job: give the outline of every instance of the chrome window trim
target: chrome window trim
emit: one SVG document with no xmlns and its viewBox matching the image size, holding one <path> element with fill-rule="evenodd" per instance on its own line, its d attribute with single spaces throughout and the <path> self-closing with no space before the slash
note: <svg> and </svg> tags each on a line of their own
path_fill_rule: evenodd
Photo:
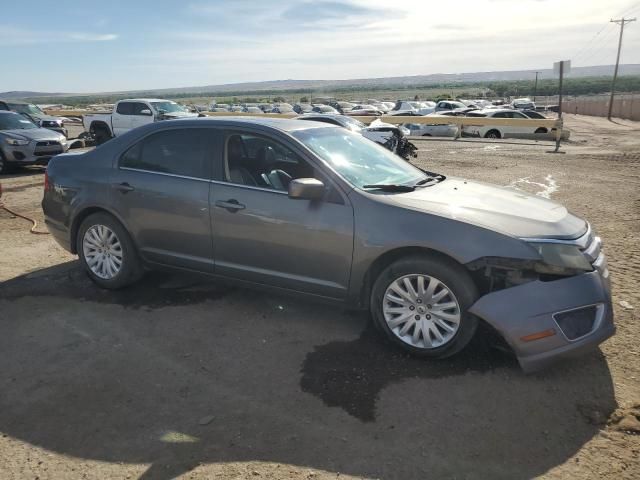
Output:
<svg viewBox="0 0 640 480">
<path fill-rule="evenodd" d="M 564 339 L 571 343 L 577 342 L 594 333 L 600 326 L 604 317 L 605 305 L 604 303 L 593 303 L 595 304 L 590 304 L 563 310 L 552 313 L 552 318 L 554 322 L 558 328 Z M 592 329 L 586 334 L 571 340 L 568 338 L 556 320 L 556 315 L 573 311 L 584 309 L 590 307 L 596 307 L 596 317 L 593 323 Z"/>
<path fill-rule="evenodd" d="M 208 182 L 211 180 L 203 178 L 181 175 L 155 171 L 143 169 L 139 169 L 130 167 L 123 167 L 119 166 L 118 169 L 122 170 L 153 174 L 190 180 L 194 180 L 204 182 Z"/>
<path fill-rule="evenodd" d="M 276 193 L 284 195 L 288 195 L 288 191 L 280 190 L 248 185 L 222 181 L 216 180 L 209 180 L 209 183 L 222 185 L 243 188 L 251 190 L 263 191 L 272 193 Z"/>
</svg>

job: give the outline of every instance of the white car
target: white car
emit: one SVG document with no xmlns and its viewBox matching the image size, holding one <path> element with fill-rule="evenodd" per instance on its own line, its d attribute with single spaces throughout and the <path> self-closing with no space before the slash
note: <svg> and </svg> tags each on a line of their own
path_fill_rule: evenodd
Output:
<svg viewBox="0 0 640 480">
<path fill-rule="evenodd" d="M 535 110 L 536 108 L 535 104 L 531 99 L 527 98 L 520 98 L 512 101 L 511 106 L 512 108 L 522 110 Z"/>
<path fill-rule="evenodd" d="M 463 103 L 458 101 L 448 100 L 444 100 L 438 102 L 435 107 L 435 112 L 450 111 L 460 109 L 464 109 L 468 107 Z"/>
<path fill-rule="evenodd" d="M 446 124 L 442 125 L 438 124 L 412 124 L 408 123 L 403 126 L 409 130 L 409 135 L 414 136 L 439 137 L 456 137 L 458 129 L 457 125 Z"/>
<path fill-rule="evenodd" d="M 166 99 L 127 99 L 116 102 L 111 113 L 95 114 L 87 114 L 83 116 L 83 124 L 85 131 L 90 133 L 98 145 L 140 126 L 159 121 L 179 118 L 198 117 L 199 114 L 190 112 L 180 104 Z"/>
<path fill-rule="evenodd" d="M 519 125 L 463 125 L 463 136 L 472 136 L 497 139 L 510 137 L 515 138 L 522 135 L 527 135 L 543 133 L 548 133 L 547 127 L 539 127 L 527 125 Z M 467 113 L 467 117 L 476 117 L 508 119 L 515 119 L 532 120 L 519 111 L 511 109 L 486 109 Z"/>
<path fill-rule="evenodd" d="M 420 103 L 422 102 L 412 101 L 398 101 L 390 113 L 390 114 L 395 115 L 427 115 L 434 112 L 435 107 L 427 107 Z"/>
</svg>

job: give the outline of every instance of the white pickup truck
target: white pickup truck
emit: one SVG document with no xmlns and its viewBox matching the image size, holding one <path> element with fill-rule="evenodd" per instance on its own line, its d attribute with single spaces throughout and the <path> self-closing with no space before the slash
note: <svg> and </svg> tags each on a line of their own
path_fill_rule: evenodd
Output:
<svg viewBox="0 0 640 480">
<path fill-rule="evenodd" d="M 189 112 L 186 108 L 173 101 L 162 99 L 126 99 L 117 102 L 114 106 L 112 113 L 86 114 L 83 118 L 84 130 L 90 134 L 98 145 L 103 143 L 113 137 L 118 136 L 136 127 L 163 120 L 192 117 L 197 117 L 198 114 Z"/>
</svg>

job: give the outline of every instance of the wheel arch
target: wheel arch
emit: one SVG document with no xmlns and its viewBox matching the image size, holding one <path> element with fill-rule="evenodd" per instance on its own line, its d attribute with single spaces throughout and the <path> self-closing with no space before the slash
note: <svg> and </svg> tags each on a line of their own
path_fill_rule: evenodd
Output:
<svg viewBox="0 0 640 480">
<path fill-rule="evenodd" d="M 94 131 L 98 128 L 102 128 L 106 129 L 109 133 L 111 135 L 113 134 L 112 133 L 111 129 L 107 123 L 105 121 L 101 120 L 95 120 L 90 123 L 89 131 Z"/>
<path fill-rule="evenodd" d="M 459 262 L 454 258 L 437 250 L 425 247 L 412 246 L 396 248 L 383 253 L 372 262 L 364 275 L 360 295 L 358 301 L 360 306 L 364 308 L 368 308 L 372 288 L 375 281 L 383 270 L 395 261 L 408 256 L 419 255 L 430 256 L 458 266 L 468 272 L 467 267 Z M 476 280 L 471 276 L 475 284 Z"/>
<path fill-rule="evenodd" d="M 105 213 L 111 216 L 115 219 L 129 232 L 125 222 L 114 212 L 106 208 L 99 206 L 88 206 L 80 210 L 74 217 L 70 229 L 70 247 L 71 253 L 76 254 L 78 253 L 77 246 L 77 236 L 79 228 L 83 221 L 91 215 L 98 213 Z M 133 245 L 137 248 L 133 235 L 129 234 Z"/>
</svg>

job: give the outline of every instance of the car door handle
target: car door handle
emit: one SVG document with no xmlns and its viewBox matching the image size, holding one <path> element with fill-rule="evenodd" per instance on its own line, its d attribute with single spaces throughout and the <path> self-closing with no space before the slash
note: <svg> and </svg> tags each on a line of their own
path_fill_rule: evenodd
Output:
<svg viewBox="0 0 640 480">
<path fill-rule="evenodd" d="M 227 209 L 228 211 L 233 212 L 247 208 L 244 206 L 246 205 L 240 204 L 237 200 L 233 199 L 229 199 L 231 200 L 223 201 L 219 200 L 215 202 L 215 206 L 221 208 Z"/>
<path fill-rule="evenodd" d="M 129 184 L 125 182 L 122 183 L 113 185 L 113 188 L 121 192 L 122 193 L 126 193 L 135 190 L 135 188 Z"/>
</svg>

